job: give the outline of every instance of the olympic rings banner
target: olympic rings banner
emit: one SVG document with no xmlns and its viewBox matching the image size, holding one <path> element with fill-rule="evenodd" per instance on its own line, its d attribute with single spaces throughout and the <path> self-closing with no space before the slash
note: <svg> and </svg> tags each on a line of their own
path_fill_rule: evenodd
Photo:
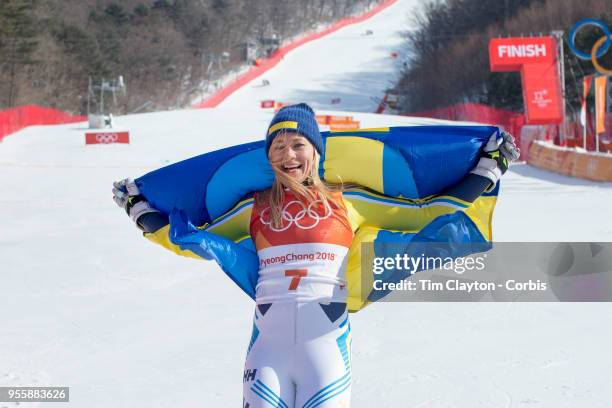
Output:
<svg viewBox="0 0 612 408">
<path fill-rule="evenodd" d="M 107 131 L 86 132 L 85 137 L 85 142 L 87 145 L 94 144 L 103 144 L 122 143 L 129 144 L 129 132 L 125 131 L 119 131 L 105 130 Z"/>
<path fill-rule="evenodd" d="M 606 54 L 612 44 L 612 35 L 608 26 L 603 21 L 591 18 L 587 18 L 579 21 L 574 25 L 569 34 L 569 46 L 573 53 L 579 58 L 583 60 L 591 60 L 596 70 L 600 73 L 606 75 L 612 75 L 612 69 L 604 67 L 597 60 Z M 600 28 L 604 33 L 593 45 L 592 49 L 588 52 L 579 49 L 576 45 L 576 37 L 582 28 L 589 26 Z"/>
<path fill-rule="evenodd" d="M 558 70 L 556 40 L 552 37 L 528 37 L 524 38 L 499 38 L 491 39 L 489 43 L 489 61 L 492 72 L 500 72 L 521 71 L 523 95 L 527 119 L 527 124 L 557 124 L 563 120 L 563 101 L 560 86 L 560 76 Z"/>
</svg>

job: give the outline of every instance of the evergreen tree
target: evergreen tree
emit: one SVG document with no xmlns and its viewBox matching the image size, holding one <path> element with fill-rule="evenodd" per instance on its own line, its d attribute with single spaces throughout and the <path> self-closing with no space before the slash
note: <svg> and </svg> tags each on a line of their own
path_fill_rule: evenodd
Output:
<svg viewBox="0 0 612 408">
<path fill-rule="evenodd" d="M 32 55 L 37 45 L 37 22 L 33 15 L 36 5 L 36 0 L 0 0 L 0 70 L 7 73 L 8 76 L 6 98 L 5 104 L 9 107 L 15 106 L 18 90 L 18 78 L 19 70 L 28 65 L 35 63 Z"/>
</svg>

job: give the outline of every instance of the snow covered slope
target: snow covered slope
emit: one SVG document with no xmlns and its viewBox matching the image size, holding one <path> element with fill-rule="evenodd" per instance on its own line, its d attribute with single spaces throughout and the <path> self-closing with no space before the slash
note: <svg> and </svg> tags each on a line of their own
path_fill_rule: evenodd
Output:
<svg viewBox="0 0 612 408">
<path fill-rule="evenodd" d="M 271 113 L 257 109 L 258 100 L 280 95 L 273 99 L 310 102 L 321 110 L 333 107 L 326 102 L 332 95 L 342 97 L 341 110 L 371 112 L 376 105 L 368 97 L 379 96 L 393 76 L 393 62 L 385 56 L 400 43 L 395 35 L 417 2 L 402 0 L 381 15 L 305 47 L 268 74 L 270 88 L 245 88 L 216 109 L 152 113 L 117 118 L 117 123 L 131 131 L 131 145 L 83 146 L 85 124 L 28 128 L 0 143 L 0 211 L 2 222 L 0 230 L 0 385 L 68 385 L 71 391 L 68 407 L 190 407 L 241 406 L 243 362 L 250 334 L 253 305 L 213 264 L 178 257 L 147 242 L 110 198 L 112 181 L 221 147 L 262 138 Z M 612 399 L 609 346 L 612 341 L 609 304 L 433 303 L 379 303 L 352 317 L 354 360 L 353 407 L 373 407 L 607 407 Z M 517 164 L 505 178 L 494 222 L 494 237 L 502 241 L 549 240 L 612 240 L 609 218 L 612 186 L 563 177 Z M 432 120 L 358 113 L 352 113 L 364 126 L 426 124 Z M 323 56 L 339 58 L 340 50 L 355 59 L 353 64 L 336 64 L 332 70 L 318 63 Z M 373 38 L 357 36 L 368 28 L 374 31 Z M 16 407 L 0 401 L 0 407 Z"/>
<path fill-rule="evenodd" d="M 401 37 L 401 32 L 410 28 L 409 14 L 421 3 L 416 0 L 403 0 L 379 13 L 374 17 L 360 24 L 351 25 L 325 37 L 323 40 L 310 42 L 289 53 L 276 68 L 245 86 L 223 102 L 220 106 L 234 108 L 256 108 L 261 100 L 270 99 L 283 102 L 293 103 L 307 101 L 316 109 L 330 109 L 350 111 L 374 112 L 384 94 L 385 89 L 393 85 L 407 51 Z M 262 86 L 262 79 L 269 80 L 270 86 Z M 338 103 L 332 104 L 332 99 L 341 99 Z M 373 35 L 365 35 L 366 30 L 371 30 Z M 390 57 L 393 52 L 398 54 L 397 58 Z"/>
</svg>

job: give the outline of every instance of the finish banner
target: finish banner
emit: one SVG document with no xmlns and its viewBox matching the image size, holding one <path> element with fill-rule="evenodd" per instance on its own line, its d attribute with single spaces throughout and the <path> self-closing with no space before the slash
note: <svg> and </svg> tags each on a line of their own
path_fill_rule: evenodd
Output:
<svg viewBox="0 0 612 408">
<path fill-rule="evenodd" d="M 500 72 L 521 71 L 523 96 L 527 119 L 527 124 L 553 124 L 560 123 L 563 119 L 563 101 L 560 86 L 560 76 L 558 70 L 556 40 L 552 37 L 529 37 L 525 38 L 498 38 L 490 40 L 489 47 L 490 68 L 492 72 Z"/>
</svg>

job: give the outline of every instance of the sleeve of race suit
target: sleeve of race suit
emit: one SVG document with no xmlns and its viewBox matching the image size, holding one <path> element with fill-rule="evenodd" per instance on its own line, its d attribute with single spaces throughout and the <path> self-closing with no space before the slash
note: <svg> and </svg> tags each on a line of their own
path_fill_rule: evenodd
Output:
<svg viewBox="0 0 612 408">
<path fill-rule="evenodd" d="M 147 213 L 138 218 L 137 223 L 140 228 L 146 233 L 153 233 L 157 231 L 163 227 L 169 224 L 169 217 L 159 212 L 150 212 L 152 213 Z"/>
<path fill-rule="evenodd" d="M 470 173 L 458 183 L 439 194 L 439 196 L 451 196 L 467 202 L 472 203 L 486 191 L 491 185 L 491 181 L 487 178 L 476 174 Z"/>
</svg>

